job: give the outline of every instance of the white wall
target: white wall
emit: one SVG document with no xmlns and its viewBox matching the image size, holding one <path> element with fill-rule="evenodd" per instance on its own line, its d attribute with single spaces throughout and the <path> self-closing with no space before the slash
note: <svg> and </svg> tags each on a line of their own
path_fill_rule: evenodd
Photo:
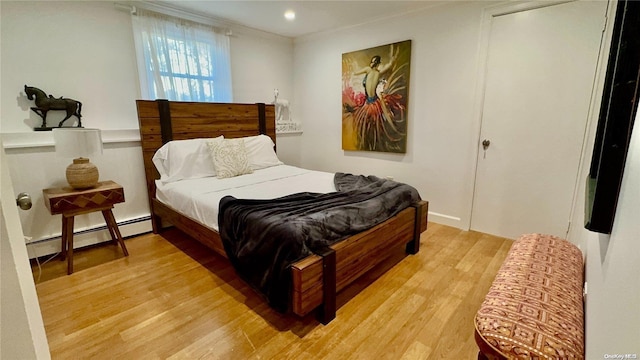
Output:
<svg viewBox="0 0 640 360">
<path fill-rule="evenodd" d="M 30 192 L 35 206 L 29 211 L 20 211 L 24 234 L 35 241 L 59 236 L 61 231 L 60 215 L 51 216 L 45 208 L 42 198 L 42 188 L 65 185 L 64 170 L 70 160 L 55 157 L 51 132 L 34 132 L 33 128 L 41 125 L 41 119 L 29 108 L 35 104 L 24 96 L 24 85 L 36 86 L 52 95 L 70 97 L 82 102 L 83 126 L 103 129 L 104 154 L 91 160 L 99 167 L 101 180 L 114 180 L 124 186 L 126 202 L 115 206 L 114 214 L 118 222 L 140 219 L 149 215 L 138 128 L 135 100 L 140 98 L 130 14 L 116 9 L 111 1 L 74 2 L 50 1 L 41 2 L 1 1 L 1 40 L 0 131 L 7 153 L 15 190 Z M 232 75 L 235 102 L 272 102 L 274 88 L 278 87 L 282 96 L 292 98 L 293 80 L 292 71 L 293 45 L 290 39 L 241 29 L 235 30 L 231 40 Z M 99 213 L 77 216 L 76 231 L 105 225 Z M 284 161 L 297 158 L 296 137 L 279 142 L 278 151 Z M 31 257 L 53 253 L 59 246 L 59 238 L 42 244 L 28 246 Z M 75 239 L 78 246 L 108 240 L 108 231 L 87 233 Z M 120 228 L 124 236 L 151 230 L 147 220 Z M 61 112 L 51 112 L 47 125 L 55 125 L 62 116 Z"/>
<path fill-rule="evenodd" d="M 637 218 L 640 211 L 640 125 L 640 117 L 636 116 L 634 133 L 632 137 L 612 232 L 605 255 L 600 253 L 599 239 L 591 235 L 588 241 L 589 266 L 587 271 L 587 280 L 590 285 L 590 292 L 596 300 L 587 305 L 587 313 L 589 345 L 587 355 L 596 357 L 601 353 L 627 353 L 640 355 L 640 276 L 640 223 Z M 605 261 L 599 262 L 603 257 Z"/>
<path fill-rule="evenodd" d="M 286 99 L 290 102 L 292 119 L 296 119 L 296 102 L 293 86 L 293 40 L 272 35 L 253 32 L 249 34 L 241 30 L 235 30 L 231 40 L 232 73 L 234 92 L 234 102 L 257 102 L 272 103 L 274 99 L 274 89 L 279 89 L 279 99 Z M 288 165 L 301 166 L 301 161 L 299 152 L 300 134 L 278 134 L 277 139 L 277 152 L 280 159 Z"/>
<path fill-rule="evenodd" d="M 613 227 L 611 235 L 607 235 L 590 232 L 580 227 L 575 236 L 577 241 L 586 248 L 586 278 L 588 291 L 585 301 L 586 335 L 586 359 L 601 359 L 608 354 L 635 354 L 640 357 L 640 223 L 638 219 L 640 208 L 640 117 L 637 113 L 627 159 Z M 576 209 L 577 221 L 584 223 L 584 209 Z M 586 179 L 588 172 L 587 165 L 580 178 Z"/>
<path fill-rule="evenodd" d="M 41 124 L 41 118 L 28 108 L 35 104 L 22 95 L 24 85 L 35 86 L 53 95 L 73 98 L 83 103 L 82 113 L 86 127 L 101 125 L 100 129 L 136 129 L 136 125 L 129 120 L 136 117 L 135 105 L 130 100 L 138 95 L 137 87 L 131 79 L 136 79 L 135 59 L 130 56 L 133 50 L 132 40 L 122 41 L 131 37 L 131 22 L 126 13 L 116 11 L 111 3 L 105 2 L 90 3 L 78 2 L 2 2 L 2 54 L 3 58 L 2 79 L 2 133 L 26 132 Z M 52 112 L 50 124 L 58 123 L 52 119 L 62 117 L 62 112 Z"/>
<path fill-rule="evenodd" d="M 640 356 L 640 269 L 640 224 L 637 220 L 640 209 L 640 130 L 640 118 L 637 113 L 626 165 L 612 233 L 608 235 L 588 231 L 584 228 L 585 218 L 585 186 L 589 171 L 603 87 L 605 72 L 601 71 L 596 81 L 591 112 L 588 138 L 578 176 L 579 182 L 573 211 L 572 224 L 569 239 L 580 247 L 585 253 L 585 280 L 587 284 L 587 293 L 585 299 L 586 359 L 603 359 L 606 355 L 625 354 L 633 354 Z M 604 35 L 604 43 L 599 66 L 605 69 L 611 41 L 612 26 L 608 26 Z M 615 18 L 616 3 L 612 2 L 609 6 L 608 19 Z"/>
<path fill-rule="evenodd" d="M 305 133 L 301 137 L 301 157 L 303 166 L 320 170 L 375 174 L 381 176 L 392 176 L 397 180 L 411 184 L 418 189 L 422 197 L 430 201 L 430 220 L 462 228 L 468 228 L 473 185 L 476 148 L 479 126 L 475 113 L 477 70 L 483 9 L 489 2 L 466 2 L 431 8 L 400 17 L 334 32 L 296 39 L 294 53 L 294 85 L 297 96 L 296 106 L 302 119 Z M 406 154 L 351 152 L 341 150 L 341 53 L 407 40 L 412 40 L 412 54 L 408 111 L 408 145 Z"/>
</svg>

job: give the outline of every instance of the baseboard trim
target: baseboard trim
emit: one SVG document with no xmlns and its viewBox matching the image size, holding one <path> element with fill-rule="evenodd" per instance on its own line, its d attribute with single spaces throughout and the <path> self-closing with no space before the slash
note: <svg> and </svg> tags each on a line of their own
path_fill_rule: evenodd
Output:
<svg viewBox="0 0 640 360">
<path fill-rule="evenodd" d="M 432 212 L 428 212 L 428 221 L 434 222 L 436 223 L 463 229 L 460 218 L 438 213 Z"/>
<path fill-rule="evenodd" d="M 106 226 L 99 226 L 74 232 L 74 249 L 97 244 L 104 242 L 111 241 L 110 235 Z M 61 244 L 61 236 L 56 236 L 26 243 L 29 259 L 51 255 L 60 252 Z M 123 237 L 126 238 L 150 232 L 152 229 L 150 216 L 143 216 L 145 217 L 136 218 L 118 222 L 118 227 Z"/>
</svg>

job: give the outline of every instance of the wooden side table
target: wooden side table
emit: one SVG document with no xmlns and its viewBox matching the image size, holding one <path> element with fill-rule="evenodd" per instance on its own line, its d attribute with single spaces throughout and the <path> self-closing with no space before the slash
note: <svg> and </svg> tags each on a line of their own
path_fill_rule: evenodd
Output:
<svg viewBox="0 0 640 360">
<path fill-rule="evenodd" d="M 121 235 L 111 209 L 115 204 L 124 202 L 124 191 L 122 186 L 112 181 L 104 181 L 98 183 L 94 188 L 82 190 L 78 190 L 68 187 L 44 189 L 43 192 L 45 204 L 51 215 L 62 214 L 62 235 L 61 256 L 63 261 L 67 257 L 67 268 L 68 274 L 73 274 L 73 240 L 74 218 L 77 215 L 84 214 L 97 211 L 101 211 L 112 239 L 115 243 L 120 245 L 125 256 L 129 255 Z"/>
</svg>

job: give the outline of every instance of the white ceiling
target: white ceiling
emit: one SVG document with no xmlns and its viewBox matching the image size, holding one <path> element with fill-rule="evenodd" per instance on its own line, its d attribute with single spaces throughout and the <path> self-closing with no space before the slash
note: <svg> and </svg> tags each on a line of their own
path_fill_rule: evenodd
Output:
<svg viewBox="0 0 640 360">
<path fill-rule="evenodd" d="M 367 23 L 437 5 L 446 2 L 433 0 L 405 1 L 396 0 L 376 1 L 273 1 L 266 0 L 254 1 L 235 0 L 231 1 L 222 1 L 216 0 L 196 1 L 172 0 L 158 2 L 165 5 L 200 15 L 225 20 L 229 22 L 280 35 L 293 38 L 315 33 Z M 295 10 L 296 17 L 295 21 L 288 21 L 283 17 L 286 10 Z"/>
</svg>

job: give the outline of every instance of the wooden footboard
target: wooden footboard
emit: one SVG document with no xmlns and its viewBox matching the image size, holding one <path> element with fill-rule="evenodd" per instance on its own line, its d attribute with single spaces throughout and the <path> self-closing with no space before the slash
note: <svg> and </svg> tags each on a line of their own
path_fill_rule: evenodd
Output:
<svg viewBox="0 0 640 360">
<path fill-rule="evenodd" d="M 390 253 L 389 249 L 406 244 L 408 253 L 414 253 L 418 251 L 419 247 L 420 234 L 426 230 L 428 202 L 422 201 L 414 207 L 407 208 L 394 217 L 370 229 L 330 246 L 335 252 L 335 294 L 341 290 L 378 264 L 385 260 Z M 326 289 L 325 276 L 327 271 L 322 256 L 312 255 L 298 262 L 294 263 L 292 267 L 293 297 L 292 301 L 294 314 L 304 316 L 324 303 Z M 324 309 L 324 316 L 330 316 L 331 309 Z"/>
</svg>

